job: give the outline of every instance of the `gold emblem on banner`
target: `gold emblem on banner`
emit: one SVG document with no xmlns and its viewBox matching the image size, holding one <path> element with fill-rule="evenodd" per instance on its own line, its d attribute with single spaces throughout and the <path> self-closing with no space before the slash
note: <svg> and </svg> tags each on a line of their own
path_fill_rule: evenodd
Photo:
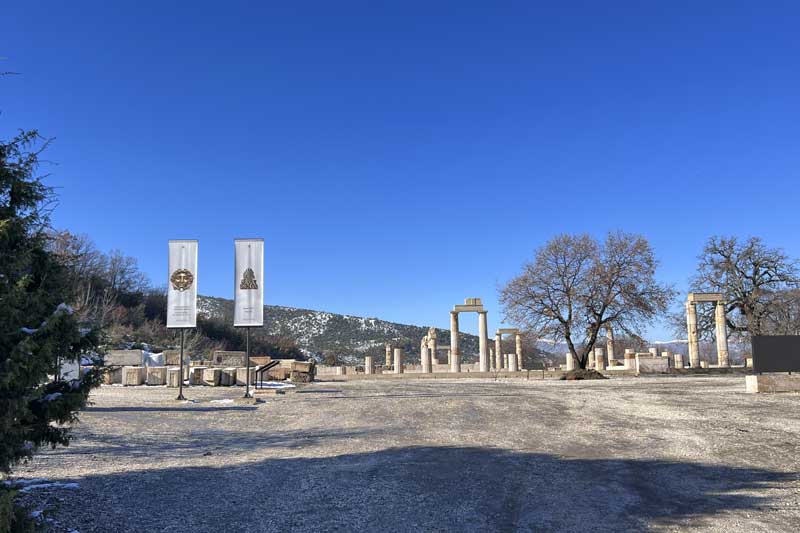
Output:
<svg viewBox="0 0 800 533">
<path fill-rule="evenodd" d="M 192 284 L 194 280 L 193 274 L 187 269 L 179 269 L 174 271 L 170 277 L 170 281 L 174 289 L 178 291 L 184 291 L 188 289 Z"/>
<path fill-rule="evenodd" d="M 247 268 L 244 272 L 243 277 L 240 283 L 240 289 L 245 290 L 258 290 L 258 285 L 252 268 Z"/>
</svg>

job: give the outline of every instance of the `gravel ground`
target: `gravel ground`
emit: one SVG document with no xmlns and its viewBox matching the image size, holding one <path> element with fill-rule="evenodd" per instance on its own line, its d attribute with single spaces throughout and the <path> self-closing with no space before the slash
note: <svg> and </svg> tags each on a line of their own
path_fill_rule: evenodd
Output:
<svg viewBox="0 0 800 533">
<path fill-rule="evenodd" d="M 43 452 L 15 472 L 16 477 L 75 483 L 79 486 L 40 489 L 23 496 L 34 509 L 43 510 L 52 531 L 195 531 L 587 531 L 676 530 L 793 532 L 800 530 L 800 394 L 745 395 L 744 378 L 740 377 L 621 378 L 595 382 L 456 380 L 383 380 L 314 384 L 254 406 L 215 401 L 240 397 L 242 388 L 191 388 L 186 393 L 195 403 L 176 403 L 173 389 L 104 387 L 92 395 L 94 405 L 82 415 L 72 446 Z"/>
</svg>

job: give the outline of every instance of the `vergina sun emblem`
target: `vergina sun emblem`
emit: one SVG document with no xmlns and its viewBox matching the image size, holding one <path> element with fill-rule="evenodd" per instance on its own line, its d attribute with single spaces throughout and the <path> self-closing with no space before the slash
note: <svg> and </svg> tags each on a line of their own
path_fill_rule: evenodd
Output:
<svg viewBox="0 0 800 533">
<path fill-rule="evenodd" d="M 240 289 L 245 290 L 257 290 L 258 288 L 257 280 L 256 280 L 254 272 L 252 268 L 248 268 L 243 272 L 243 277 L 240 283 Z"/>
<path fill-rule="evenodd" d="M 174 271 L 170 277 L 170 281 L 174 289 L 181 292 L 187 290 L 192 284 L 194 280 L 193 274 L 187 269 L 182 268 Z"/>
</svg>

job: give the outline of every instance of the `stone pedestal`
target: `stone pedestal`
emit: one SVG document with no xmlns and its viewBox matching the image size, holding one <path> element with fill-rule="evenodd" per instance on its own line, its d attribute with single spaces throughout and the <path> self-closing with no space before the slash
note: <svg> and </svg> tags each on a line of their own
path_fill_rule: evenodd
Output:
<svg viewBox="0 0 800 533">
<path fill-rule="evenodd" d="M 684 368 L 683 355 L 678 353 L 677 353 L 673 356 L 674 360 L 674 364 L 675 368 L 679 369 L 683 369 Z"/>
<path fill-rule="evenodd" d="M 220 386 L 222 370 L 218 368 L 208 368 L 208 367 L 203 370 L 202 375 L 202 380 L 205 385 L 212 386 Z"/>
<path fill-rule="evenodd" d="M 658 349 L 656 348 L 649 348 L 648 350 L 652 357 L 658 357 Z"/>
<path fill-rule="evenodd" d="M 365 356 L 364 362 L 364 366 L 365 374 L 370 375 L 371 375 L 375 373 L 375 369 L 374 365 L 373 358 L 372 356 Z"/>
<path fill-rule="evenodd" d="M 404 372 L 403 363 L 403 358 L 404 352 L 402 348 L 394 348 L 394 367 L 395 373 L 400 374 Z"/>
<path fill-rule="evenodd" d="M 134 386 L 143 385 L 145 378 L 145 368 L 138 366 L 126 366 L 122 368 L 122 384 L 126 386 Z"/>
<path fill-rule="evenodd" d="M 205 366 L 195 366 L 190 369 L 189 381 L 190 379 L 190 385 L 204 385 L 203 374 L 207 367 Z"/>
<path fill-rule="evenodd" d="M 669 370 L 669 360 L 661 357 L 638 354 L 636 356 L 636 366 L 637 372 L 641 374 L 654 373 L 667 373 Z"/>
<path fill-rule="evenodd" d="M 167 380 L 167 367 L 146 367 L 146 385 L 165 385 Z"/>
<path fill-rule="evenodd" d="M 567 371 L 571 371 L 575 369 L 575 360 L 571 353 L 572 352 L 566 352 L 566 369 Z"/>
<path fill-rule="evenodd" d="M 661 352 L 661 357 L 666 358 L 671 360 L 672 359 L 672 355 L 671 351 L 667 350 Z"/>
<path fill-rule="evenodd" d="M 606 348 L 608 363 L 609 367 L 614 366 L 615 360 L 614 343 L 613 330 L 610 328 L 606 328 Z"/>
<path fill-rule="evenodd" d="M 759 375 L 746 375 L 746 392 L 749 393 L 790 392 L 800 392 L 800 375 L 796 374 L 763 374 Z"/>
<path fill-rule="evenodd" d="M 709 365 L 708 365 L 707 361 L 700 361 L 699 365 L 701 369 L 702 368 L 708 368 Z"/>
<path fill-rule="evenodd" d="M 511 372 L 516 372 L 519 370 L 518 367 L 518 363 L 517 359 L 516 354 L 507 354 L 508 359 L 509 363 L 509 368 L 507 369 Z"/>
<path fill-rule="evenodd" d="M 173 388 L 178 388 L 180 384 L 180 367 L 167 367 L 167 386 Z"/>
<path fill-rule="evenodd" d="M 626 349 L 624 353 L 624 370 L 632 370 L 636 368 L 636 355 L 634 349 Z"/>
<path fill-rule="evenodd" d="M 745 359 L 745 364 L 746 368 L 752 368 L 753 366 L 753 358 L 751 357 Z"/>
</svg>

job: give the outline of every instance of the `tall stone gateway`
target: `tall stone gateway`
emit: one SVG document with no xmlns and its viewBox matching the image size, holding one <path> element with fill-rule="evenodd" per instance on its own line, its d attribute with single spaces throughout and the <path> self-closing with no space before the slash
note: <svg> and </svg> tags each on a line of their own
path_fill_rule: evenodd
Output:
<svg viewBox="0 0 800 533">
<path fill-rule="evenodd" d="M 700 368 L 699 353 L 699 340 L 697 326 L 697 304 L 710 303 L 715 304 L 715 332 L 717 347 L 718 367 L 730 367 L 727 337 L 726 306 L 723 293 L 689 293 L 686 304 L 686 311 L 689 357 L 691 368 Z"/>
</svg>

